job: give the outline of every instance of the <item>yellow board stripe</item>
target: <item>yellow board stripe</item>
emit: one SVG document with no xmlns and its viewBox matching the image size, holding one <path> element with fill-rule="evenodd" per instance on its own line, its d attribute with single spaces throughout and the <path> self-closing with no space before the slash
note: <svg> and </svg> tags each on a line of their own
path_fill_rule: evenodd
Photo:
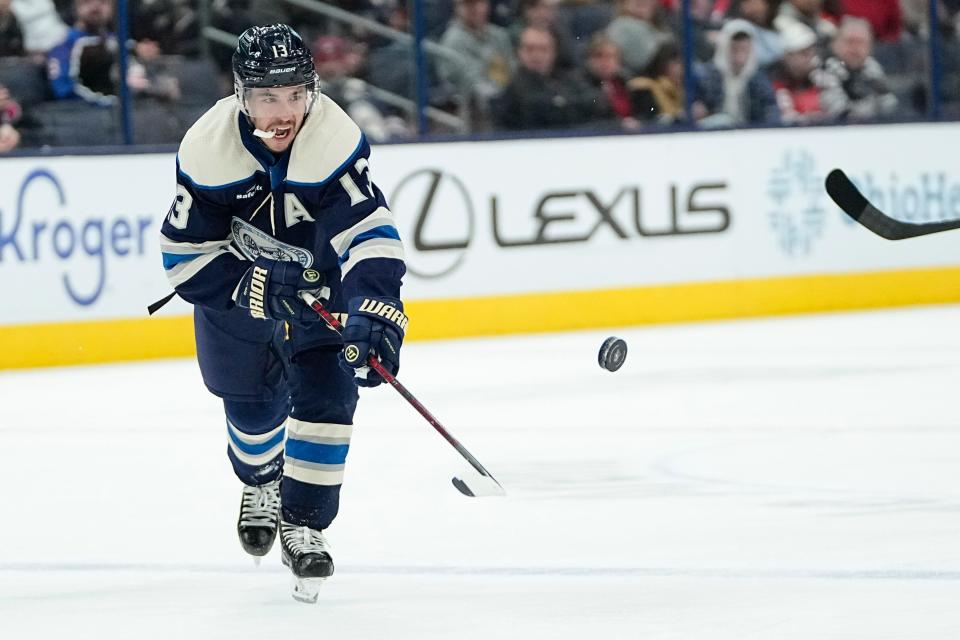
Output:
<svg viewBox="0 0 960 640">
<path fill-rule="evenodd" d="M 412 301 L 405 306 L 410 318 L 410 336 L 414 339 L 432 339 L 517 333 L 530 333 L 638 325 L 717 320 L 762 316 L 960 302 L 960 267 L 846 274 L 834 274 L 720 281 L 584 291 L 430 301 Z"/>
<path fill-rule="evenodd" d="M 27 325 L 0 326 L 0 369 L 83 364 L 184 356 L 195 353 L 192 316 L 130 319 Z"/>
<path fill-rule="evenodd" d="M 835 274 L 692 283 L 612 289 L 439 300 L 414 300 L 405 305 L 411 319 L 409 339 L 420 340 L 559 331 L 648 324 L 727 319 L 757 316 L 960 302 L 960 267 L 847 274 Z M 195 352 L 191 317 L 168 317 L 27 325 L 0 326 L 0 369 L 81 364 L 188 356 Z"/>
</svg>

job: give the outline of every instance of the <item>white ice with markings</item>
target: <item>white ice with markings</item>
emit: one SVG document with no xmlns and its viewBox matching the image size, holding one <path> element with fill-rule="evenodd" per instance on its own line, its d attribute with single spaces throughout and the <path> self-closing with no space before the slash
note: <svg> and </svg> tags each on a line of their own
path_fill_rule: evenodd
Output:
<svg viewBox="0 0 960 640">
<path fill-rule="evenodd" d="M 398 395 L 386 387 L 362 393 L 338 521 L 326 533 L 338 568 L 313 607 L 293 601 L 277 547 L 258 569 L 242 552 L 234 531 L 241 490 L 226 460 L 226 431 L 219 402 L 204 390 L 193 360 L 0 373 L 0 448 L 4 483 L 0 505 L 0 639 L 150 638 L 515 639 L 943 639 L 957 636 L 960 620 L 960 306 L 921 309 L 406 345 L 400 378 L 507 488 L 507 498 L 469 499 L 456 492 L 449 479 L 470 468 Z M 597 349 L 608 334 L 626 338 L 630 350 L 622 370 L 612 374 L 597 366 Z"/>
</svg>

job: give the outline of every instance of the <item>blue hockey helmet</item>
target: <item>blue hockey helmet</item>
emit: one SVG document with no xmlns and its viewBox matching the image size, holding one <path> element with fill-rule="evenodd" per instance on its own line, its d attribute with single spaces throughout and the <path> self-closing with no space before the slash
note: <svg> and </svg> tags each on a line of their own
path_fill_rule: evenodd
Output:
<svg viewBox="0 0 960 640">
<path fill-rule="evenodd" d="M 242 34 L 232 58 L 235 94 L 244 113 L 251 116 L 248 98 L 250 89 L 262 88 L 302 86 L 307 93 L 306 108 L 307 114 L 319 96 L 319 80 L 311 53 L 298 33 L 292 28 L 284 24 L 251 27 Z"/>
</svg>

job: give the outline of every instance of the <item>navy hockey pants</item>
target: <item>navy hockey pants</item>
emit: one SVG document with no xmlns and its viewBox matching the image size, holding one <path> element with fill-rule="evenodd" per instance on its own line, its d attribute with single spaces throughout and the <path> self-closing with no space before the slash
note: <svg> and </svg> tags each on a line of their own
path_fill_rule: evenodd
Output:
<svg viewBox="0 0 960 640">
<path fill-rule="evenodd" d="M 259 485 L 281 478 L 282 517 L 285 521 L 322 530 L 329 526 L 338 513 L 340 492 L 358 396 L 357 386 L 351 376 L 339 367 L 338 356 L 341 346 L 334 333 L 320 323 L 306 331 L 292 326 L 288 336 L 284 323 L 252 319 L 244 308 L 220 312 L 196 306 L 194 315 L 198 360 L 205 385 L 215 395 L 223 399 L 226 416 L 228 455 L 237 476 L 247 485 Z"/>
</svg>

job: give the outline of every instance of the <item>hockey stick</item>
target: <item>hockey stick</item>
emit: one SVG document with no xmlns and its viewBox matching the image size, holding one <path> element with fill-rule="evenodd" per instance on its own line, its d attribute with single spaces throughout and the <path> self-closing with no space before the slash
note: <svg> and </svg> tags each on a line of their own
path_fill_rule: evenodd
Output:
<svg viewBox="0 0 960 640">
<path fill-rule="evenodd" d="M 503 487 L 463 445 L 445 429 L 438 419 L 431 414 L 422 403 L 388 371 L 384 368 L 376 357 L 371 355 L 366 363 L 375 371 L 427 420 L 434 429 L 467 460 L 480 475 L 480 477 L 467 479 L 456 477 L 451 478 L 453 485 L 463 494 L 470 497 L 499 496 L 506 495 Z M 302 292 L 302 298 L 332 329 L 342 334 L 344 327 L 322 304 L 319 300 L 307 292 Z"/>
<path fill-rule="evenodd" d="M 860 192 L 841 169 L 835 169 L 828 174 L 825 183 L 826 191 L 834 202 L 846 213 L 856 221 L 874 233 L 889 240 L 898 240 L 921 236 L 960 228 L 960 220 L 955 220 L 927 223 L 912 223 L 895 220 L 872 205 Z"/>
</svg>

